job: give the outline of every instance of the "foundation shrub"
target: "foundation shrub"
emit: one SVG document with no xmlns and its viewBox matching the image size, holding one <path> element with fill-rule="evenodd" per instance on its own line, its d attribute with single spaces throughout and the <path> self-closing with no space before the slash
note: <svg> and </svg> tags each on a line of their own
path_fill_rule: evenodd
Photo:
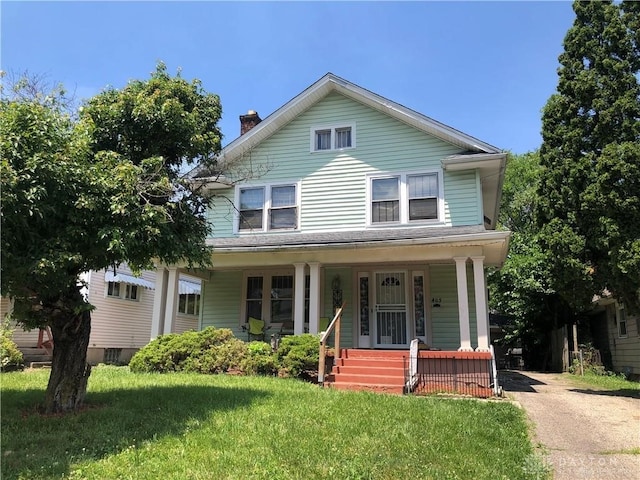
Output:
<svg viewBox="0 0 640 480">
<path fill-rule="evenodd" d="M 271 345 L 267 343 L 258 341 L 254 341 L 247 345 L 247 354 L 242 363 L 241 368 L 244 373 L 249 375 L 253 374 L 260 375 L 275 375 L 278 371 L 278 366 L 276 356 L 272 350 Z"/>
<path fill-rule="evenodd" d="M 23 363 L 23 355 L 12 338 L 13 336 L 13 331 L 9 320 L 4 320 L 0 325 L 0 368 L 3 370 L 9 370 L 22 367 Z"/>
<path fill-rule="evenodd" d="M 301 335 L 284 337 L 281 341 L 276 354 L 276 359 L 279 365 L 278 375 L 284 377 L 297 377 L 307 380 L 311 380 L 317 376 L 317 369 L 318 365 L 320 341 L 318 335 L 306 334 Z"/>
<path fill-rule="evenodd" d="M 163 373 L 184 371 L 206 373 L 221 373 L 233 368 L 238 368 L 239 364 L 246 355 L 246 349 L 243 342 L 235 338 L 230 329 L 216 329 L 211 326 L 201 331 L 190 331 L 179 334 L 170 334 L 159 336 L 137 352 L 132 358 L 129 365 L 132 372 L 156 372 Z"/>
</svg>

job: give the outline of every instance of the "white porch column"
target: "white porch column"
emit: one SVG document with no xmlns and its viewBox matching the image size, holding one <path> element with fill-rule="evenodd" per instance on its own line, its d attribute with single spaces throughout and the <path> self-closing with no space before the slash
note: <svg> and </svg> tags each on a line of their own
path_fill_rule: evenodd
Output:
<svg viewBox="0 0 640 480">
<path fill-rule="evenodd" d="M 475 256 L 471 258 L 473 262 L 476 311 L 478 344 L 477 351 L 489 351 L 489 332 L 487 311 L 488 311 L 483 260 L 484 262 L 484 256 Z"/>
<path fill-rule="evenodd" d="M 318 333 L 319 326 L 320 306 L 320 263 L 309 263 L 310 271 L 310 282 L 309 305 L 309 333 L 315 334 Z"/>
<path fill-rule="evenodd" d="M 468 301 L 467 282 L 466 265 L 467 257 L 453 257 L 456 264 L 457 288 L 458 297 L 459 317 L 460 339 L 460 346 L 459 351 L 473 351 L 470 340 L 469 310 Z"/>
<path fill-rule="evenodd" d="M 164 333 L 167 334 L 172 333 L 174 329 L 176 314 L 177 312 L 178 296 L 179 276 L 177 268 L 169 268 L 167 286 L 166 304 L 164 323 Z"/>
<path fill-rule="evenodd" d="M 164 325 L 166 299 L 167 283 L 167 270 L 162 266 L 158 266 L 156 270 L 154 297 L 150 338 L 153 339 L 162 334 Z"/>
<path fill-rule="evenodd" d="M 305 280 L 305 263 L 295 263 L 294 288 L 294 334 L 299 335 L 304 333 L 304 320 Z"/>
</svg>

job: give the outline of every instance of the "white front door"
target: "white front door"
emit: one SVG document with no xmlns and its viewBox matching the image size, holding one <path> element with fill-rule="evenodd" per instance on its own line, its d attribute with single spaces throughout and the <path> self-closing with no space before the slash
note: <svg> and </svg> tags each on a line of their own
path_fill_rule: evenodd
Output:
<svg viewBox="0 0 640 480">
<path fill-rule="evenodd" d="M 374 346 L 381 348 L 392 348 L 407 347 L 409 343 L 409 323 L 407 319 L 407 304 L 406 271 L 390 271 L 388 272 L 376 272 L 374 276 L 374 318 L 375 322 L 374 335 Z"/>
</svg>

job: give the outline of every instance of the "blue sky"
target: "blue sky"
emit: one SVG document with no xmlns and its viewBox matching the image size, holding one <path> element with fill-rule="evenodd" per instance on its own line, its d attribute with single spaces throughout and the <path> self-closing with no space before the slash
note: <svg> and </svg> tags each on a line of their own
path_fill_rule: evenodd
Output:
<svg viewBox="0 0 640 480">
<path fill-rule="evenodd" d="M 264 118 L 324 75 L 330 72 L 500 148 L 520 154 L 540 147 L 541 109 L 557 86 L 558 55 L 562 52 L 562 41 L 574 18 L 570 2 L 142 2 L 11 2 L 1 2 L 1 68 L 9 72 L 43 74 L 52 82 L 61 82 L 79 98 L 95 95 L 106 86 L 123 87 L 130 79 L 145 79 L 161 59 L 173 74 L 180 66 L 184 79 L 200 78 L 206 90 L 220 95 L 224 115 L 220 124 L 226 145 L 240 134 L 238 116 L 253 108 Z"/>
</svg>

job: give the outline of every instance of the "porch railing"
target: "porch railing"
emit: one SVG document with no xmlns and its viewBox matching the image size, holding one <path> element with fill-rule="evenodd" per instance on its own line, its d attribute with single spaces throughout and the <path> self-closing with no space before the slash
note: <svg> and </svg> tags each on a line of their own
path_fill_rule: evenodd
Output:
<svg viewBox="0 0 640 480">
<path fill-rule="evenodd" d="M 323 332 L 320 341 L 319 361 L 318 370 L 318 383 L 323 385 L 327 367 L 326 363 L 327 345 L 331 335 L 335 330 L 334 343 L 334 364 L 340 355 L 340 341 L 341 321 L 342 313 L 346 303 L 343 303 L 341 307 L 336 312 L 334 317 L 327 328 L 327 330 Z"/>
<path fill-rule="evenodd" d="M 458 352 L 436 351 L 421 351 L 415 356 L 404 357 L 405 371 L 405 383 L 408 392 L 419 394 L 450 393 L 485 398 L 498 395 L 499 391 L 494 358 L 492 352 Z"/>
</svg>

